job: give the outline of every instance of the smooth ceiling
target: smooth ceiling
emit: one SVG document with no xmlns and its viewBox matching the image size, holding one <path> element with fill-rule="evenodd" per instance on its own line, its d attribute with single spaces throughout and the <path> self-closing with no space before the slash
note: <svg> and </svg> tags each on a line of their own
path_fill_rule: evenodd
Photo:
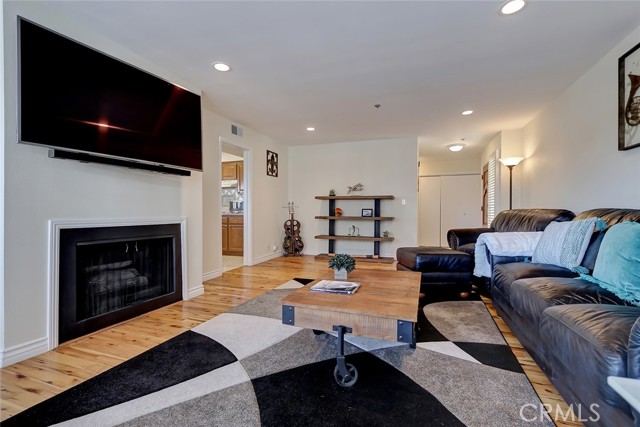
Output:
<svg viewBox="0 0 640 427">
<path fill-rule="evenodd" d="M 466 138 L 466 153 L 475 153 L 500 130 L 520 128 L 640 24 L 640 1 L 531 1 L 521 13 L 506 17 L 498 14 L 501 1 L 448 1 L 339 1 L 259 1 L 117 1 L 45 2 L 48 8 L 124 46 L 191 83 L 202 91 L 217 113 L 279 141 L 292 145 L 407 137 L 419 137 L 422 153 L 447 155 L 446 145 Z M 213 72 L 212 61 L 226 61 L 234 70 L 230 73 Z M 465 118 L 459 113 L 470 108 L 477 112 Z M 313 125 L 317 130 L 311 134 L 304 129 Z"/>
</svg>

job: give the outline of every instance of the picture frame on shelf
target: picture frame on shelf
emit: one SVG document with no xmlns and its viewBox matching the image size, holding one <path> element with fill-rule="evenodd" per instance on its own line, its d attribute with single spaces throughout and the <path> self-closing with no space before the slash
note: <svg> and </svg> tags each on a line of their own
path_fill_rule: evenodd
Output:
<svg viewBox="0 0 640 427">
<path fill-rule="evenodd" d="M 373 217 L 373 209 L 362 209 L 361 214 L 362 217 Z"/>
<path fill-rule="evenodd" d="M 628 150 L 640 146 L 640 42 L 631 49 L 619 58 L 618 67 L 618 91 L 619 104 L 618 111 L 618 151 Z"/>
</svg>

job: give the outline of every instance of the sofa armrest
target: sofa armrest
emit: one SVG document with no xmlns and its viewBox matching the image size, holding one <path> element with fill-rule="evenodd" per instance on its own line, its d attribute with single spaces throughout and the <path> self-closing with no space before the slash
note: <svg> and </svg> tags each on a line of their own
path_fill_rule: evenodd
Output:
<svg viewBox="0 0 640 427">
<path fill-rule="evenodd" d="M 465 228 L 463 229 L 453 229 L 449 230 L 447 234 L 447 238 L 450 248 L 456 250 L 461 246 L 467 244 L 476 242 L 480 234 L 495 231 L 491 228 Z"/>
</svg>

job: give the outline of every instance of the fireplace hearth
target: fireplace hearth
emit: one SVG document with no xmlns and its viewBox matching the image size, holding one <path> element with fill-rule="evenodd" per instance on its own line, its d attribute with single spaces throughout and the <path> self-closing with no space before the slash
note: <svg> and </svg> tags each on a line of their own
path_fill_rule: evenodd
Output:
<svg viewBox="0 0 640 427">
<path fill-rule="evenodd" d="M 181 229 L 179 224 L 75 228 L 61 229 L 59 240 L 59 280 L 58 339 L 61 343 L 131 318 L 182 299 L 181 242 Z"/>
</svg>

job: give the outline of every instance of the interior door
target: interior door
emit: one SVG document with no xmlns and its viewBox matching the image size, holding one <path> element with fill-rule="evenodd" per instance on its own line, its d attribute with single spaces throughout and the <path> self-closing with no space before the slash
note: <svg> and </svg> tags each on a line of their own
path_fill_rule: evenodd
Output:
<svg viewBox="0 0 640 427">
<path fill-rule="evenodd" d="M 440 237 L 440 205 L 441 177 L 437 176 L 429 176 L 425 177 L 419 177 L 419 235 L 418 244 L 424 246 L 441 246 Z"/>
<path fill-rule="evenodd" d="M 446 235 L 448 231 L 453 228 L 461 228 L 480 227 L 482 224 L 482 181 L 480 174 L 469 175 L 441 176 L 441 240 L 442 246 L 448 246 Z"/>
</svg>

